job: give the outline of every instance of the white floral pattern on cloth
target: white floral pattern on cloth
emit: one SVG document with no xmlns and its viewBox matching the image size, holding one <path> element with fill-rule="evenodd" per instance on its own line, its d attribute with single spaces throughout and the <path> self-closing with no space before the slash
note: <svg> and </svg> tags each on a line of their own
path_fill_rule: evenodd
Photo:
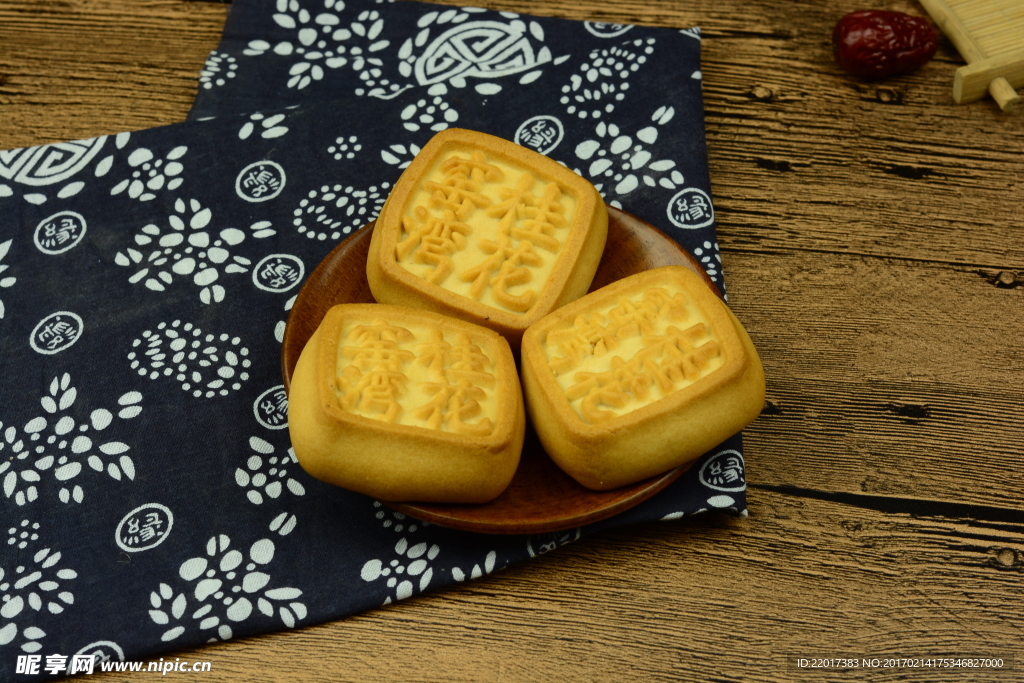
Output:
<svg viewBox="0 0 1024 683">
<path fill-rule="evenodd" d="M 108 135 L 92 138 L 18 149 L 0 151 L 0 199 L 14 195 L 14 189 L 3 181 L 35 189 L 23 195 L 24 201 L 40 206 L 53 196 L 59 199 L 66 199 L 79 193 L 85 186 L 85 181 L 72 179 L 88 167 L 106 144 Z M 48 195 L 42 188 L 57 184 L 62 184 L 54 195 Z"/>
<path fill-rule="evenodd" d="M 652 125 L 646 126 L 629 135 L 620 130 L 617 124 L 600 121 L 595 127 L 596 137 L 579 143 L 575 149 L 575 155 L 579 161 L 590 162 L 583 170 L 576 168 L 574 172 L 589 177 L 603 197 L 612 199 L 609 204 L 621 209 L 620 198 L 640 187 L 641 183 L 650 187 L 662 187 L 666 189 L 674 189 L 684 181 L 684 177 L 676 168 L 676 162 L 671 159 L 657 159 L 651 149 L 656 143 L 659 133 L 658 126 L 666 125 L 674 116 L 674 108 L 666 105 L 658 108 L 651 117 Z"/>
<path fill-rule="evenodd" d="M 226 291 L 223 285 L 218 283 L 221 274 L 236 274 L 248 272 L 252 260 L 231 253 L 230 249 L 242 243 L 246 238 L 246 233 L 238 228 L 228 227 L 215 232 L 210 227 L 213 216 L 210 208 L 205 208 L 194 198 L 187 203 L 179 197 L 174 204 L 175 212 L 167 217 L 167 225 L 162 227 L 152 223 L 145 226 L 134 236 L 135 244 L 149 251 L 148 256 L 138 249 L 129 247 L 116 253 L 114 260 L 118 266 L 138 269 L 128 278 L 131 284 L 143 282 L 145 287 L 160 293 L 174 282 L 175 276 L 190 278 L 195 286 L 200 288 L 199 297 L 204 304 L 219 303 L 225 299 Z M 259 239 L 276 234 L 267 221 L 260 221 L 250 226 L 252 237 Z"/>
<path fill-rule="evenodd" d="M 355 135 L 341 136 L 336 138 L 334 143 L 327 148 L 328 154 L 332 155 L 335 160 L 351 160 L 362 150 L 362 146 Z"/>
<path fill-rule="evenodd" d="M 387 47 L 391 42 L 379 38 L 385 23 L 376 10 L 361 11 L 347 26 L 342 26 L 345 4 L 340 0 L 324 0 L 321 10 L 311 11 L 301 6 L 299 0 L 277 0 L 273 21 L 280 27 L 294 32 L 294 39 L 280 41 L 273 45 L 263 40 L 251 40 L 242 54 L 252 57 L 259 57 L 270 51 L 279 56 L 293 59 L 286 86 L 300 90 L 324 79 L 327 69 L 350 68 L 357 72 L 363 81 L 375 85 L 389 85 L 386 80 L 380 80 L 383 63 L 379 58 L 371 56 Z"/>
<path fill-rule="evenodd" d="M 718 242 L 704 241 L 702 246 L 697 247 L 693 250 L 693 254 L 700 262 L 706 273 L 717 283 L 721 284 L 721 259 Z"/>
<path fill-rule="evenodd" d="M 288 126 L 280 125 L 286 120 L 287 114 L 283 113 L 278 113 L 268 117 L 261 113 L 257 112 L 249 115 L 248 120 L 243 124 L 238 133 L 238 138 L 244 140 L 252 136 L 254 132 L 259 131 L 259 137 L 265 139 L 272 139 L 280 137 L 286 134 L 289 130 Z"/>
<path fill-rule="evenodd" d="M 240 338 L 223 333 L 218 336 L 211 333 L 204 335 L 202 329 L 190 323 L 175 320 L 169 324 L 161 321 L 154 330 L 146 330 L 132 342 L 133 349 L 128 355 L 132 369 L 153 381 L 161 377 L 172 377 L 181 384 L 182 390 L 191 393 L 195 398 L 221 396 L 226 396 L 232 391 L 237 391 L 249 377 L 250 360 L 248 347 L 242 345 Z"/>
<path fill-rule="evenodd" d="M 613 112 L 624 99 L 629 88 L 629 77 L 643 66 L 654 51 L 655 38 L 646 38 L 629 41 L 619 46 L 590 51 L 587 61 L 583 62 L 578 72 L 572 75 L 569 82 L 563 86 L 560 101 L 565 107 L 567 113 L 582 119 L 590 118 L 597 119 Z"/>
<path fill-rule="evenodd" d="M 298 601 L 304 591 L 290 586 L 274 586 L 273 577 L 267 571 L 275 556 L 276 546 L 270 538 L 259 538 L 246 549 L 232 548 L 231 537 L 221 534 L 208 539 L 204 556 L 194 557 L 183 562 L 178 569 L 179 582 L 174 586 L 167 582 L 160 583 L 157 589 L 151 592 L 149 618 L 163 629 L 159 639 L 164 642 L 174 641 L 190 629 L 209 632 L 211 636 L 206 642 L 226 641 L 233 637 L 232 624 L 262 617 L 272 619 L 276 616 L 285 627 L 292 628 L 308 614 L 304 603 Z M 283 512 L 271 524 L 271 530 L 284 536 L 294 528 L 294 516 Z"/>
<path fill-rule="evenodd" d="M 451 107 L 442 97 L 448 93 L 447 85 L 440 83 L 430 87 L 427 93 L 428 97 L 406 106 L 400 114 L 405 129 L 414 132 L 424 128 L 437 132 L 445 129 L 458 120 L 458 112 Z"/>
<path fill-rule="evenodd" d="M 373 559 L 366 561 L 360 571 L 360 577 L 369 584 L 381 579 L 388 593 L 382 604 L 387 604 L 410 597 L 418 589 L 420 593 L 427 589 L 433 576 L 434 572 L 430 564 L 440 554 L 440 548 L 437 544 L 419 543 L 412 546 L 406 538 L 402 536 L 394 547 L 395 557 L 389 560 Z"/>
<path fill-rule="evenodd" d="M 278 499 L 285 490 L 298 497 L 305 496 L 305 488 L 293 475 L 301 471 L 293 449 L 289 447 L 280 454 L 271 443 L 259 437 L 253 436 L 249 440 L 249 447 L 253 452 L 248 455 L 243 466 L 237 467 L 235 471 L 235 483 L 245 491 L 247 499 L 255 505 L 261 505 L 266 499 Z"/>
<path fill-rule="evenodd" d="M 411 143 L 407 146 L 402 144 L 391 144 L 388 149 L 381 150 L 380 155 L 385 162 L 396 166 L 401 170 L 409 166 L 412 160 L 419 152 L 421 148 L 417 145 Z"/>
<path fill-rule="evenodd" d="M 710 497 L 707 501 L 708 506 L 702 507 L 691 512 L 677 511 L 669 513 L 661 517 L 659 521 L 669 521 L 681 518 L 685 516 L 692 516 L 706 512 L 710 509 L 725 509 L 734 512 L 741 518 L 747 518 L 750 512 L 745 508 L 740 510 L 736 507 L 734 499 L 729 496 L 721 495 Z"/>
<path fill-rule="evenodd" d="M 179 160 L 188 152 L 188 146 L 182 145 L 173 148 L 161 159 L 151 150 L 145 147 L 138 147 L 128 154 L 127 163 L 132 170 L 129 177 L 123 179 L 111 188 L 110 195 L 118 195 L 125 191 L 127 197 L 143 202 L 150 201 L 156 198 L 158 192 L 162 190 L 174 191 L 185 181 L 181 174 L 185 168 Z M 110 170 L 114 160 L 113 155 L 109 155 L 99 162 L 96 169 L 97 177 L 104 175 Z M 130 140 L 130 133 L 119 133 L 114 140 L 118 149 L 124 148 Z"/>
<path fill-rule="evenodd" d="M 39 524 L 23 518 L 20 522 L 8 521 L 11 525 L 7 530 L 9 550 L 4 555 L 4 564 L 0 566 L 0 647 L 16 642 L 23 652 L 34 653 L 43 647 L 41 641 L 47 633 L 36 625 L 42 612 L 58 615 L 75 602 L 75 596 L 69 589 L 69 582 L 79 577 L 78 573 L 62 562 L 62 553 L 50 547 L 37 548 L 40 544 L 38 530 Z"/>
<path fill-rule="evenodd" d="M 230 54 L 214 50 L 210 52 L 205 62 L 204 68 L 199 73 L 199 81 L 202 88 L 210 89 L 216 86 L 223 86 L 230 79 L 235 77 L 238 67 L 236 58 Z"/>
<path fill-rule="evenodd" d="M 94 138 L 12 150 L 0 151 L 0 199 L 14 195 L 14 189 L 3 180 L 35 189 L 22 197 L 31 204 L 41 205 L 52 198 L 67 199 L 81 193 L 87 180 L 77 179 L 105 149 L 109 135 Z M 180 145 L 167 152 L 162 158 L 146 147 L 135 148 L 125 157 L 128 167 L 127 175 L 111 188 L 110 195 L 126 194 L 129 198 L 145 202 L 154 199 L 160 190 L 175 190 L 182 184 L 184 167 L 180 160 L 188 151 L 187 146 Z M 131 139 L 131 133 L 125 132 L 114 136 L 115 150 L 99 159 L 93 167 L 93 174 L 97 179 L 107 176 L 114 167 L 119 150 L 124 150 Z M 41 188 L 60 183 L 61 187 L 53 194 L 48 194 Z"/>
<path fill-rule="evenodd" d="M 406 533 L 411 534 L 430 525 L 429 522 L 422 521 L 409 517 L 403 513 L 387 508 L 379 501 L 373 501 L 373 507 L 376 511 L 374 514 L 375 518 L 381 522 L 382 528 L 391 530 L 396 533 Z"/>
<path fill-rule="evenodd" d="M 281 320 L 276 323 L 274 330 L 274 337 L 278 343 L 283 343 L 284 334 L 287 326 L 287 320 Z M 297 295 L 294 295 L 285 302 L 284 307 L 284 311 L 286 314 L 291 310 L 294 305 Z"/>
<path fill-rule="evenodd" d="M 57 488 L 57 498 L 64 503 L 83 501 L 85 492 L 80 483 L 71 481 L 90 469 L 98 473 L 105 473 L 115 481 L 134 480 L 136 472 L 133 459 L 127 454 L 130 448 L 125 442 L 103 438 L 98 434 L 114 424 L 115 413 L 105 408 L 98 408 L 89 412 L 87 420 L 79 418 L 85 414 L 81 404 L 74 410 L 79 391 L 71 384 L 70 374 L 65 373 L 51 381 L 48 393 L 40 398 L 40 404 L 45 414 L 32 418 L 20 429 L 13 424 L 0 422 L 1 437 L 0 442 L 0 479 L 4 496 L 20 506 L 36 501 L 41 495 L 40 488 Z M 121 420 L 132 419 L 141 413 L 142 393 L 131 391 L 119 396 L 116 417 Z"/>
<path fill-rule="evenodd" d="M 472 579 L 479 578 L 494 571 L 497 556 L 496 552 L 492 550 L 487 553 L 482 564 L 474 564 L 471 568 L 464 570 L 458 567 L 452 567 L 451 572 L 454 579 L 459 582 L 465 581 L 467 578 Z"/>
<path fill-rule="evenodd" d="M 10 266 L 2 262 L 9 252 L 13 239 L 9 239 L 4 242 L 0 242 L 0 289 L 6 289 L 12 287 L 18 279 L 14 276 L 9 275 L 2 275 L 8 270 Z M 2 298 L 0 298 L 0 319 L 4 318 L 6 309 Z"/>
<path fill-rule="evenodd" d="M 384 182 L 365 189 L 360 189 L 340 184 L 322 186 L 318 189 L 311 189 L 293 212 L 293 223 L 299 233 L 310 239 L 321 240 L 337 240 L 343 235 L 348 234 L 376 218 L 387 197 L 390 183 Z"/>
</svg>

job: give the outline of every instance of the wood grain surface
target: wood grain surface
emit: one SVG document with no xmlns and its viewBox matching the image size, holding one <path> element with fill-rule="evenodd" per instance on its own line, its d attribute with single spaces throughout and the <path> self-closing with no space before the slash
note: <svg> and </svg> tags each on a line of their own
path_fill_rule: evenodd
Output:
<svg viewBox="0 0 1024 683">
<path fill-rule="evenodd" d="M 486 0 L 489 8 L 579 19 L 703 29 L 703 76 L 710 168 L 731 305 L 759 347 L 768 377 L 768 403 L 746 434 L 750 518 L 714 516 L 634 527 L 592 537 L 491 576 L 334 623 L 179 653 L 180 658 L 213 662 L 205 681 L 944 681 L 1022 681 L 1024 557 L 1024 114 L 1005 114 L 989 99 L 957 106 L 949 87 L 962 59 L 944 36 L 935 59 L 913 74 L 870 83 L 845 76 L 833 63 L 829 38 L 834 22 L 848 11 L 870 7 L 924 14 L 911 0 L 790 0 L 628 0 Z M 183 121 L 195 93 L 197 72 L 219 37 L 227 6 L 186 0 L 3 0 L 0 4 L 0 150 Z M 797 669 L 793 657 L 959 657 L 1001 656 L 1016 667 L 1002 670 L 860 668 L 843 671 Z M 146 679 L 100 675 L 101 681 Z"/>
</svg>

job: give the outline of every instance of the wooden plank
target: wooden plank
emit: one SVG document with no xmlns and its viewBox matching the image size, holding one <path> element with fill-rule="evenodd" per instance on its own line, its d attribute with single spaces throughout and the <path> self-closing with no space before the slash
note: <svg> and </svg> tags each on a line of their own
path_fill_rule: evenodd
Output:
<svg viewBox="0 0 1024 683">
<path fill-rule="evenodd" d="M 0 124 L 0 150 L 164 125 L 184 120 L 196 92 L 199 71 L 219 39 L 228 7 L 219 3 L 164 0 L 129 3 L 119 0 L 92 0 L 87 3 L 43 3 L 30 0 L 6 0 L 0 4 Z"/>
<path fill-rule="evenodd" d="M 1024 286 L 1006 285 L 994 271 L 868 257 L 778 252 L 770 256 L 725 251 L 724 266 L 730 282 L 730 304 L 750 332 L 765 365 L 768 387 L 766 412 L 744 431 L 748 465 L 756 481 L 776 485 L 794 485 L 814 489 L 977 504 L 1019 510 L 1024 471 L 1009 464 L 1024 460 L 1024 442 L 1020 439 L 1024 417 L 1024 351 L 1016 340 L 1024 338 Z"/>
<path fill-rule="evenodd" d="M 1024 565 L 1024 524 L 881 513 L 860 507 L 754 489 L 749 520 L 713 516 L 626 529 L 587 539 L 483 579 L 334 623 L 174 654 L 187 661 L 212 661 L 212 671 L 202 677 L 211 683 L 244 680 L 258 670 L 260 681 L 559 681 L 573 682 L 674 680 L 780 682 L 837 680 L 954 682 L 1019 680 L 1021 668 L 966 672 L 963 668 L 871 669 L 843 672 L 799 670 L 786 658 L 807 657 L 887 658 L 978 656 L 1014 658 L 1024 627 L 1009 606 L 1019 603 Z M 98 676 L 97 681 L 123 680 L 113 676 Z"/>
</svg>

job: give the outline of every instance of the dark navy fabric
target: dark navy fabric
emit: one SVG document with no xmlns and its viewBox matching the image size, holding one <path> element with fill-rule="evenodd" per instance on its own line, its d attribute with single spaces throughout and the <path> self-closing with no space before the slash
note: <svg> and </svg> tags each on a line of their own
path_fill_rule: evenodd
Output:
<svg viewBox="0 0 1024 683">
<path fill-rule="evenodd" d="M 369 498 L 318 482 L 301 471 L 289 446 L 279 350 L 289 310 L 307 275 L 340 240 L 373 219 L 404 166 L 437 130 L 456 125 L 497 135 L 543 152 L 592 180 L 610 202 L 661 228 L 696 256 L 722 287 L 704 143 L 699 65 L 699 32 L 590 24 L 408 3 L 326 2 L 306 12 L 299 4 L 237 1 L 218 55 L 221 69 L 200 91 L 191 123 L 0 153 L 0 617 L 0 681 L 69 674 L 75 655 L 95 655 L 93 661 L 139 660 L 175 649 L 331 620 L 494 571 L 609 526 L 674 518 L 716 508 L 745 515 L 745 482 L 739 435 L 711 452 L 664 492 L 626 513 L 586 528 L 531 536 L 492 536 L 449 530 L 405 517 Z M 345 45 L 348 62 L 325 66 Z"/>
</svg>

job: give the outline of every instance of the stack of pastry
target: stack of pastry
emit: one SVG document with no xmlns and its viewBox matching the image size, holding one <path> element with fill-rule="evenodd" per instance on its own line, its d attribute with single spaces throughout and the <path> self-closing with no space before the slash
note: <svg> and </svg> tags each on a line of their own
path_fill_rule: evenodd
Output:
<svg viewBox="0 0 1024 683">
<path fill-rule="evenodd" d="M 586 295 L 604 251 L 608 221 L 604 202 L 590 183 L 558 163 L 513 143 L 480 133 L 452 128 L 435 136 L 415 158 L 394 187 L 373 229 L 366 274 L 377 304 L 341 304 L 330 311 L 301 354 L 291 382 L 288 423 L 299 464 L 318 479 L 385 500 L 478 503 L 494 499 L 511 482 L 522 450 L 526 410 L 546 451 L 563 470 L 587 488 L 609 489 L 635 482 L 690 462 L 748 424 L 761 411 L 765 378 L 756 351 L 740 323 L 699 277 L 682 266 L 647 270 Z M 514 358 L 521 351 L 522 389 Z"/>
</svg>

